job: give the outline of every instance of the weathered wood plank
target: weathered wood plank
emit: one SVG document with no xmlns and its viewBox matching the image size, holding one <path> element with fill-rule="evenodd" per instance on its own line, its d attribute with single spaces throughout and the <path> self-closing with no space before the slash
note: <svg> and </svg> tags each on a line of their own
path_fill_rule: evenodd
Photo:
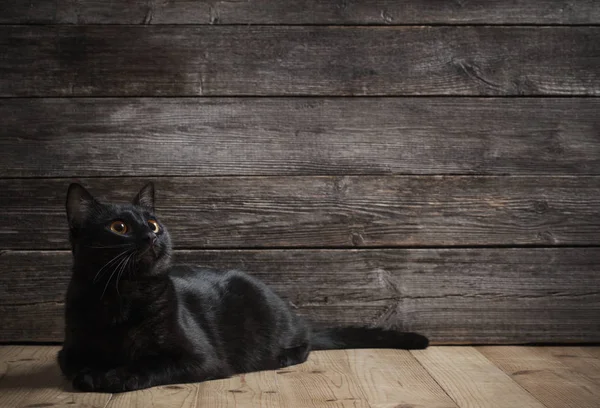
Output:
<svg viewBox="0 0 600 408">
<path fill-rule="evenodd" d="M 583 0 L 564 2 L 550 0 L 482 1 L 452 2 L 441 0 L 430 1 L 408 0 L 380 0 L 367 2 L 358 0 L 301 0 L 252 0 L 246 1 L 176 0 L 164 1 L 130 0 L 125 3 L 99 0 L 39 0 L 35 1 L 13 0 L 4 0 L 0 6 L 0 23 L 89 24 L 375 24 L 473 24 L 477 23 L 496 24 L 600 24 L 600 8 L 595 0 Z"/>
<path fill-rule="evenodd" d="M 0 26 L 0 72 L 0 96 L 106 96 L 297 95 L 600 95 L 600 27 L 446 27 L 405 27 L 229 26 L 219 28 L 196 26 Z"/>
<path fill-rule="evenodd" d="M 368 176 L 324 177 L 222 177 L 210 178 L 166 177 L 157 179 L 157 213 L 171 233 L 178 248 L 287 247 L 332 247 L 498 245 L 594 245 L 600 242 L 600 177 L 564 177 Z M 64 205 L 68 179 L 0 179 L 0 226 L 0 248 L 25 249 L 54 249 L 69 248 Z M 129 202 L 146 180 L 131 178 L 92 178 L 83 181 L 100 200 Z"/>
<path fill-rule="evenodd" d="M 0 99 L 0 117 L 4 119 L 0 132 L 0 159 L 3 177 L 43 177 L 211 175 L 428 174 L 600 174 L 600 101 L 596 98 L 426 98 L 98 98 Z"/>
<path fill-rule="evenodd" d="M 563 365 L 576 372 L 586 376 L 586 377 L 600 385 L 600 356 L 594 355 L 594 351 L 597 351 L 597 347 L 544 347 L 544 352 L 549 354 L 554 358 L 560 361 Z"/>
<path fill-rule="evenodd" d="M 515 407 L 532 408 L 545 408 L 545 406 L 524 390 L 505 373 L 488 360 L 473 347 L 438 347 L 425 350 L 410 351 L 426 369 L 436 381 L 452 398 L 460 408 L 482 407 L 491 408 L 511 408 Z"/>
<path fill-rule="evenodd" d="M 211 407 L 220 408 L 237 407 L 260 408 L 276 408 L 290 406 L 294 406 L 293 401 L 290 405 L 286 400 L 290 398 L 281 387 L 279 383 L 279 379 L 280 375 L 275 371 L 263 371 L 253 373 L 240 375 L 227 379 L 216 381 L 211 381 L 200 384 L 197 395 L 196 404 L 194 407 Z"/>
<path fill-rule="evenodd" d="M 300 314 L 321 325 L 369 324 L 422 332 L 438 343 L 600 342 L 600 248 L 499 249 L 284 250 L 254 251 L 178 251 L 176 261 L 225 269 L 235 268 L 247 271 L 265 282 L 290 302 Z M 62 303 L 69 278 L 70 253 L 66 251 L 4 251 L 0 258 L 0 341 L 61 341 L 63 328 Z"/>
<path fill-rule="evenodd" d="M 331 351 L 311 353 L 306 363 L 299 365 L 283 368 L 277 371 L 278 376 L 277 382 L 287 402 L 282 406 L 289 406 L 323 408 L 372 408 L 368 402 L 358 380 L 351 371 L 347 353 L 343 350 L 331 350 Z"/>
<path fill-rule="evenodd" d="M 544 348 L 526 347 L 481 347 L 477 349 L 497 366 L 509 375 L 516 382 L 541 402 L 548 408 L 597 408 L 600 400 L 600 386 L 582 373 L 570 369 L 549 353 Z"/>
<path fill-rule="evenodd" d="M 600 360 L 600 347 L 586 347 L 586 353 L 587 353 L 599 360 Z"/>
<path fill-rule="evenodd" d="M 3 374 L 0 378 L 0 406 L 10 408 L 63 407 L 104 408 L 111 398 L 111 394 L 101 393 L 88 393 L 74 392 L 63 378 L 56 362 L 56 355 L 59 348 L 52 346 L 39 347 L 29 346 L 1 346 L 2 354 L 0 362 L 0 370 Z"/>
<path fill-rule="evenodd" d="M 198 396 L 201 391 L 207 387 L 216 388 L 214 384 L 218 386 L 231 380 L 220 380 L 218 381 L 210 381 L 199 383 L 172 384 L 145 389 L 132 392 L 113 394 L 111 399 L 104 408 L 146 407 L 159 408 L 196 408 L 202 406 L 198 404 Z M 211 407 L 222 408 L 222 405 L 211 405 Z"/>
<path fill-rule="evenodd" d="M 379 408 L 404 407 L 452 408 L 458 407 L 428 373 L 424 367 L 407 351 L 401 350 L 370 350 L 360 349 L 343 351 L 348 355 L 348 360 L 351 372 L 356 376 L 370 406 Z"/>
</svg>

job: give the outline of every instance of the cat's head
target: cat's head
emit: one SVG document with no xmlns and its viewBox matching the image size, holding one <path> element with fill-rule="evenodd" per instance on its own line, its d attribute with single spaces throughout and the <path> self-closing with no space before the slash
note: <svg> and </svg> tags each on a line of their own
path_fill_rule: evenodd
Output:
<svg viewBox="0 0 600 408">
<path fill-rule="evenodd" d="M 169 233 L 154 213 L 154 185 L 150 183 L 144 186 L 129 204 L 100 203 L 80 184 L 74 183 L 69 186 L 67 195 L 66 208 L 76 272 L 91 275 L 83 277 L 97 281 L 101 280 L 105 282 L 112 275 L 127 277 L 155 275 L 165 273 L 169 265 L 172 249 Z"/>
</svg>

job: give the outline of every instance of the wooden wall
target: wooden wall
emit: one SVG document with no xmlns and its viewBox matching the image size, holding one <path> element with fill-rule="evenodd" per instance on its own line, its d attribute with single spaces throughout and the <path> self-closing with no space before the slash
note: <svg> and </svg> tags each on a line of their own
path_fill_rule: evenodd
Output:
<svg viewBox="0 0 600 408">
<path fill-rule="evenodd" d="M 562 1 L 328 0 L 276 1 L 104 0 L 3 0 L 0 9 L 0 341 L 61 341 L 62 313 L 70 263 L 64 205 L 67 184 L 77 179 L 101 197 L 127 201 L 147 179 L 157 182 L 158 211 L 171 230 L 180 261 L 225 268 L 238 267 L 265 280 L 292 303 L 298 312 L 321 324 L 367 324 L 421 331 L 439 343 L 600 342 L 600 98 L 600 3 L 596 0 Z"/>
</svg>

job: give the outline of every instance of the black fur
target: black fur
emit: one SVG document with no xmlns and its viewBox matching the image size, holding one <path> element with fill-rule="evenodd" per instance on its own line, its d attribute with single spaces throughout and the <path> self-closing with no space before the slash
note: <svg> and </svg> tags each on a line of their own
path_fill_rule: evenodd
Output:
<svg viewBox="0 0 600 408">
<path fill-rule="evenodd" d="M 308 325 L 288 308 L 286 303 L 261 282 L 239 271 L 222 271 L 170 265 L 172 250 L 169 233 L 154 214 L 154 186 L 147 184 L 134 199 L 132 205 L 100 204 L 81 185 L 73 184 L 68 188 L 67 213 L 74 259 L 72 278 L 67 292 L 65 341 L 58 357 L 61 370 L 77 389 L 84 391 L 119 392 L 134 390 L 162 384 L 194 382 L 227 377 L 236 373 L 279 368 L 304 362 L 311 350 L 345 348 L 394 348 L 419 349 L 427 347 L 428 339 L 418 334 L 363 328 L 342 328 L 311 331 Z M 124 235 L 110 229 L 112 224 L 118 231 L 122 226 L 114 221 L 123 221 L 128 229 Z M 149 220 L 156 222 L 160 230 L 154 232 Z"/>
</svg>

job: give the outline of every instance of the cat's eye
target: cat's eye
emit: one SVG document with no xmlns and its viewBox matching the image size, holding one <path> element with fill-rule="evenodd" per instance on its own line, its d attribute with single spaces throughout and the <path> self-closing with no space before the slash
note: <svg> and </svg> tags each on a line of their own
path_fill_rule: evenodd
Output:
<svg viewBox="0 0 600 408">
<path fill-rule="evenodd" d="M 122 221 L 118 220 L 111 223 L 110 228 L 111 231 L 120 235 L 123 235 L 127 233 L 128 229 L 127 225 Z"/>
<path fill-rule="evenodd" d="M 152 220 L 148 220 L 148 224 L 150 227 L 152 231 L 152 232 L 157 233 L 159 232 L 160 228 L 157 222 L 156 221 L 151 219 Z"/>
</svg>

